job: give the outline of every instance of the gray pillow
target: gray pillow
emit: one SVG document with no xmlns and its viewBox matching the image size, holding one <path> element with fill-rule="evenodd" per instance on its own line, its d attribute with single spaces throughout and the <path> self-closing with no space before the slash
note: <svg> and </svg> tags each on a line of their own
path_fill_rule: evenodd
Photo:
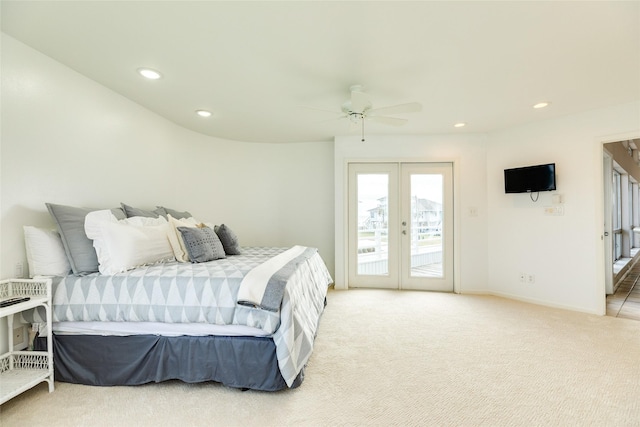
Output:
<svg viewBox="0 0 640 427">
<path fill-rule="evenodd" d="M 82 208 L 46 203 L 47 209 L 54 220 L 62 240 L 63 246 L 72 270 L 75 275 L 79 274 L 90 273 L 98 271 L 98 261 L 92 240 L 87 237 L 84 228 L 84 222 L 87 214 L 98 209 Z M 110 210 L 119 220 L 126 218 L 124 211 L 120 208 L 115 208 Z"/>
<path fill-rule="evenodd" d="M 236 234 L 228 227 L 224 224 L 214 226 L 214 230 L 221 242 L 224 248 L 226 255 L 240 255 L 241 253 L 240 248 Z"/>
<path fill-rule="evenodd" d="M 151 211 L 137 208 L 121 203 L 122 208 L 125 213 L 127 218 L 132 217 L 139 216 L 144 217 L 157 218 L 162 215 L 166 218 L 166 213 L 162 210 L 158 209 Z"/>
<path fill-rule="evenodd" d="M 225 252 L 220 240 L 214 231 L 208 227 L 199 228 L 191 227 L 177 227 L 177 230 L 181 233 L 189 258 L 192 263 L 200 263 L 218 259 L 225 258 Z"/>
<path fill-rule="evenodd" d="M 187 211 L 182 211 L 182 212 L 161 206 L 157 206 L 157 210 L 153 212 L 160 211 L 162 211 L 165 218 L 166 218 L 168 213 L 169 214 L 174 218 L 179 219 L 189 218 L 193 216 Z"/>
</svg>

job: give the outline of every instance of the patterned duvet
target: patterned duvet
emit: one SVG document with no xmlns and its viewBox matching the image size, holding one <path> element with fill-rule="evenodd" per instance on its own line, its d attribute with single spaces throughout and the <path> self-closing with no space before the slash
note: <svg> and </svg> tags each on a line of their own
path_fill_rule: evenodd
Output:
<svg viewBox="0 0 640 427">
<path fill-rule="evenodd" d="M 123 273 L 107 276 L 96 273 L 85 276 L 69 276 L 53 280 L 53 322 L 76 321 L 198 323 L 207 323 L 221 325 L 244 325 L 260 329 L 274 336 L 280 370 L 289 387 L 311 354 L 319 319 L 323 310 L 327 289 L 332 280 L 324 263 L 318 253 L 302 264 L 291 276 L 286 286 L 280 311 L 274 312 L 237 304 L 238 289 L 243 277 L 251 270 L 274 256 L 284 252 L 286 248 L 243 247 L 241 254 L 210 262 L 197 264 L 170 262 L 139 268 Z"/>
</svg>

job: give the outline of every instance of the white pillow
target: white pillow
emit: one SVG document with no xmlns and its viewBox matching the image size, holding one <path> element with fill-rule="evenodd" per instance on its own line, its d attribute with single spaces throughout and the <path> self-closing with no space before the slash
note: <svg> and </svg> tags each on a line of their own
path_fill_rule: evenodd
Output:
<svg viewBox="0 0 640 427">
<path fill-rule="evenodd" d="M 85 217 L 84 227 L 86 236 L 91 240 L 98 259 L 98 268 L 100 272 L 100 264 L 111 265 L 110 253 L 106 245 L 106 241 L 101 237 L 101 231 L 100 224 L 103 222 L 117 222 L 118 220 L 110 210 L 99 210 L 97 211 L 89 212 Z"/>
<path fill-rule="evenodd" d="M 69 274 L 71 267 L 64 249 L 60 235 L 57 231 L 31 226 L 24 226 L 25 245 L 30 278 L 37 276 L 63 276 Z"/>
<path fill-rule="evenodd" d="M 110 211 L 96 211 L 88 214 L 85 219 L 85 231 L 88 237 L 92 239 L 98 257 L 100 274 L 110 275 L 129 270 L 141 266 L 174 259 L 173 251 L 168 238 L 169 224 L 163 217 L 157 218 L 133 217 L 118 221 Z"/>
<path fill-rule="evenodd" d="M 181 234 L 177 229 L 177 227 L 190 227 L 195 228 L 199 222 L 193 217 L 181 219 L 177 219 L 168 214 L 168 220 L 170 225 L 168 234 L 170 243 L 175 257 L 178 262 L 190 262 L 185 244 Z"/>
</svg>

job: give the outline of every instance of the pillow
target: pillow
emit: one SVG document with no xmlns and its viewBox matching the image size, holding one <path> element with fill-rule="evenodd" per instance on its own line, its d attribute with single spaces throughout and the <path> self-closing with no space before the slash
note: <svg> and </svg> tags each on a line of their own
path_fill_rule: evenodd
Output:
<svg viewBox="0 0 640 427">
<path fill-rule="evenodd" d="M 238 239 L 234 232 L 228 227 L 224 223 L 219 226 L 215 225 L 214 230 L 219 238 L 224 248 L 226 255 L 240 255 L 241 253 L 239 246 Z"/>
<path fill-rule="evenodd" d="M 160 216 L 166 217 L 166 213 L 162 210 L 158 209 L 152 211 L 148 210 L 139 209 L 139 208 L 132 207 L 123 203 L 121 203 L 122 208 L 125 213 L 127 218 L 141 216 L 139 217 L 144 217 L 157 218 Z"/>
<path fill-rule="evenodd" d="M 165 218 L 169 215 L 176 219 L 181 219 L 190 218 L 193 216 L 187 211 L 182 212 L 161 206 L 157 206 L 157 210 L 155 211 L 161 211 L 165 213 L 163 215 Z"/>
<path fill-rule="evenodd" d="M 190 262 L 189 256 L 181 234 L 177 229 L 179 227 L 190 227 L 194 228 L 200 223 L 194 218 L 176 219 L 170 214 L 168 214 L 168 220 L 170 225 L 168 235 L 169 241 L 172 247 L 175 258 L 179 262 Z"/>
<path fill-rule="evenodd" d="M 85 233 L 84 226 L 85 215 L 97 209 L 82 208 L 46 203 L 48 209 L 50 214 L 56 223 L 57 229 L 61 237 L 64 248 L 73 273 L 78 274 L 90 273 L 98 271 L 98 259 L 92 243 Z M 123 210 L 119 208 L 115 208 L 110 211 L 118 218 L 125 219 L 125 214 Z"/>
<path fill-rule="evenodd" d="M 213 229 L 205 226 L 203 228 L 177 227 L 183 238 L 191 263 L 200 263 L 218 259 L 225 258 L 225 253 L 222 244 Z"/>
<path fill-rule="evenodd" d="M 88 213 L 85 218 L 85 223 L 84 225 L 86 234 L 91 240 L 98 259 L 98 270 L 100 270 L 100 265 L 111 265 L 110 253 L 106 245 L 106 241 L 101 238 L 95 238 L 101 234 L 100 224 L 105 221 L 110 222 L 118 222 L 118 219 L 112 214 L 110 210 L 101 210 Z"/>
<path fill-rule="evenodd" d="M 24 226 L 25 245 L 30 278 L 41 275 L 46 276 L 63 276 L 69 274 L 71 267 L 64 249 L 61 237 L 57 231 L 29 226 Z"/>
<path fill-rule="evenodd" d="M 136 217 L 118 221 L 107 211 L 88 213 L 85 229 L 88 236 L 93 239 L 99 261 L 99 270 L 101 274 L 110 275 L 122 272 L 141 266 L 169 260 L 174 260 L 173 251 L 168 239 L 169 223 L 163 218 Z"/>
</svg>

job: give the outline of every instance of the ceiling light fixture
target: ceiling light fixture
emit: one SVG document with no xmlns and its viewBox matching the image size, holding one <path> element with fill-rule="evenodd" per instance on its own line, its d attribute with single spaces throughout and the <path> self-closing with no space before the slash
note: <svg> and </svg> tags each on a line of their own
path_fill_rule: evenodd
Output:
<svg viewBox="0 0 640 427">
<path fill-rule="evenodd" d="M 201 117 L 211 117 L 212 115 L 213 114 L 209 111 L 205 110 L 196 110 L 196 114 L 200 116 Z"/>
<path fill-rule="evenodd" d="M 466 126 L 466 123 L 462 122 L 459 122 L 454 124 L 454 127 L 459 128 Z"/>
<path fill-rule="evenodd" d="M 155 70 L 148 68 L 140 68 L 137 70 L 139 74 L 148 79 L 152 80 L 156 80 L 162 78 L 162 74 L 159 72 Z"/>
<path fill-rule="evenodd" d="M 534 107 L 532 108 L 537 109 L 544 108 L 550 105 L 550 102 L 540 102 L 532 106 Z"/>
</svg>

